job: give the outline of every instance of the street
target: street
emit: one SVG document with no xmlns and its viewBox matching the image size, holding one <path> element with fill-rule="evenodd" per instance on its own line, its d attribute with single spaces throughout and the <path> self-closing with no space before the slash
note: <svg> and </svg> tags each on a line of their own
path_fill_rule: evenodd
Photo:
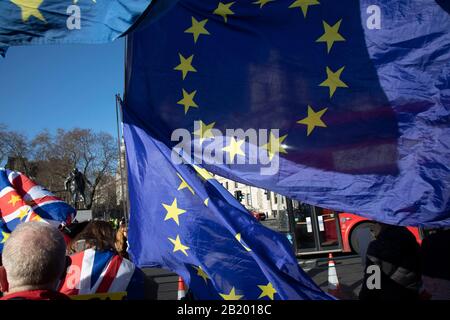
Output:
<svg viewBox="0 0 450 320">
<path fill-rule="evenodd" d="M 361 285 L 363 270 L 360 257 L 352 254 L 337 254 L 334 258 L 338 277 L 342 294 L 342 299 L 357 299 L 358 293 L 360 289 Z M 323 254 L 299 258 L 299 264 L 315 282 L 320 286 L 322 290 L 327 291 L 328 283 L 328 256 Z M 151 276 L 159 284 L 158 295 L 158 300 L 177 300 L 178 276 L 171 272 L 163 269 L 145 268 L 143 270 L 147 276 Z"/>
</svg>

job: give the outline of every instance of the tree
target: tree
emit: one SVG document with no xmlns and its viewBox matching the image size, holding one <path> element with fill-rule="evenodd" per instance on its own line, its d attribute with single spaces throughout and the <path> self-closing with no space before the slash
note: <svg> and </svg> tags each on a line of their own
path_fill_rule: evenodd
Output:
<svg viewBox="0 0 450 320">
<path fill-rule="evenodd" d="M 88 199 L 87 203 L 89 210 L 94 199 L 94 205 L 99 202 L 105 208 L 113 206 L 107 202 L 115 203 L 111 181 L 115 176 L 118 158 L 117 140 L 107 133 L 102 132 L 96 133 L 89 129 L 76 128 L 68 131 L 59 128 L 54 136 L 47 130 L 40 132 L 30 141 L 25 135 L 9 130 L 6 126 L 0 124 L 0 164 L 8 160 L 12 169 L 22 172 L 67 201 L 69 200 L 65 189 L 64 182 L 71 171 L 76 168 L 83 173 L 90 182 L 86 193 Z"/>
<path fill-rule="evenodd" d="M 20 133 L 13 131 L 9 131 L 6 126 L 0 124 L 0 134 L 1 138 L 0 147 L 0 163 L 1 163 L 7 160 L 14 163 L 18 170 L 29 176 L 33 176 L 35 172 L 35 168 L 27 161 L 29 154 L 29 143 L 28 138 L 24 135 Z"/>
<path fill-rule="evenodd" d="M 107 182 L 107 177 L 114 176 L 118 158 L 117 141 L 109 134 L 103 132 L 95 133 L 88 129 L 81 129 L 78 128 L 68 131 L 58 128 L 56 136 L 52 136 L 48 131 L 44 131 L 37 135 L 32 142 L 35 159 L 40 163 L 40 175 L 37 180 L 45 181 L 50 188 L 55 188 L 63 191 L 65 179 L 73 168 L 77 168 L 84 174 L 91 184 L 88 195 L 88 199 L 99 199 L 98 193 L 101 188 L 102 184 Z M 93 203 L 88 203 L 89 209 Z"/>
<path fill-rule="evenodd" d="M 0 161 L 0 165 L 5 161 L 7 160 L 7 151 L 6 144 L 4 138 L 6 134 L 6 129 L 8 128 L 4 125 L 0 123 Z"/>
</svg>

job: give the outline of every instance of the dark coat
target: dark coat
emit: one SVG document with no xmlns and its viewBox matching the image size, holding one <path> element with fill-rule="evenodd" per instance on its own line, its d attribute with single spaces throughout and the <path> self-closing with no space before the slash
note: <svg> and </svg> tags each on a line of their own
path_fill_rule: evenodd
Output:
<svg viewBox="0 0 450 320">
<path fill-rule="evenodd" d="M 420 259 L 420 248 L 416 241 L 415 237 L 405 227 L 393 226 L 386 226 L 380 233 L 375 240 L 370 243 L 367 252 L 366 270 L 359 297 L 362 300 L 417 300 L 419 297 L 419 292 L 421 284 Z M 370 290 L 367 286 L 367 281 L 371 274 L 367 272 L 367 268 L 372 265 L 379 266 L 381 273 L 381 288 Z"/>
</svg>

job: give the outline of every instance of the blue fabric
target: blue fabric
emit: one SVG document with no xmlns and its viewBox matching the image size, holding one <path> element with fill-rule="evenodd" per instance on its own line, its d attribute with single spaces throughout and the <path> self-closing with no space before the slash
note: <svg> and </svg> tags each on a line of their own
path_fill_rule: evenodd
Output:
<svg viewBox="0 0 450 320">
<path fill-rule="evenodd" d="M 94 260 L 92 269 L 91 278 L 91 288 L 95 285 L 100 276 L 104 269 L 108 264 L 111 259 L 114 255 L 113 251 L 107 250 L 102 251 L 98 250 L 95 250 Z"/>
<path fill-rule="evenodd" d="M 101 43 L 111 41 L 117 38 L 129 29 L 151 2 L 151 0 L 100 0 L 96 1 L 88 0 L 70 1 L 48 0 L 5 0 L 0 2 L 0 54 L 4 55 L 8 46 L 32 44 L 73 43 Z M 70 16 L 78 16 L 78 12 L 80 17 L 80 29 L 73 28 L 74 21 Z"/>
<path fill-rule="evenodd" d="M 174 164 L 170 158 L 171 151 L 166 145 L 149 137 L 147 132 L 136 126 L 127 124 L 139 120 L 133 119 L 127 112 L 125 119 L 124 133 L 126 142 L 129 171 L 130 202 L 129 251 L 133 262 L 142 267 L 164 267 L 177 273 L 183 278 L 197 299 L 205 300 L 231 297 L 250 300 L 287 299 L 333 299 L 318 288 L 308 275 L 300 269 L 294 256 L 292 246 L 284 236 L 263 226 L 249 213 L 214 179 L 201 180 L 192 166 Z M 170 216 L 168 206 L 172 206 L 179 214 Z M 182 178 L 189 187 L 180 188 Z M 264 295 L 263 289 L 271 293 Z"/>
<path fill-rule="evenodd" d="M 131 114 L 129 125 L 138 126 L 148 134 L 147 139 L 155 138 L 171 148 L 179 142 L 170 140 L 172 132 L 179 127 L 194 131 L 194 121 L 201 120 L 224 133 L 226 129 L 279 129 L 286 153 L 274 153 L 276 160 L 279 155 L 280 169 L 273 175 L 261 175 L 262 163 L 248 164 L 250 160 L 267 141 L 254 145 L 247 142 L 241 146 L 246 164 L 202 164 L 210 171 L 243 183 L 271 190 L 309 204 L 357 214 L 390 224 L 435 227 L 450 225 L 450 113 L 450 12 L 448 2 L 413 0 L 323 0 L 314 5 L 295 6 L 294 0 L 279 0 L 257 5 L 252 0 L 235 2 L 218 16 L 219 1 L 181 0 L 155 22 L 145 24 L 129 36 L 127 61 L 125 114 Z M 196 72 L 189 70 L 185 76 L 176 67 L 181 64 L 181 54 L 186 60 L 193 55 L 191 63 Z M 310 121 L 309 111 L 321 112 L 319 125 L 309 127 L 304 121 Z M 184 108 L 180 101 L 183 97 L 183 90 L 192 97 L 197 107 Z M 325 22 L 339 34 L 334 36 L 338 41 L 326 43 Z M 193 19 L 202 23 L 205 30 L 195 39 L 191 28 Z M 138 175 L 147 163 L 137 157 L 139 171 L 131 170 L 131 176 Z M 328 73 L 340 76 L 339 86 L 334 89 Z M 213 143 L 213 139 L 202 142 L 203 151 Z M 137 184 L 131 193 L 145 191 Z"/>
<path fill-rule="evenodd" d="M 142 270 L 137 267 L 136 267 L 129 284 L 128 283 L 127 290 L 127 300 L 141 300 L 145 299 L 145 278 L 146 276 Z"/>
</svg>

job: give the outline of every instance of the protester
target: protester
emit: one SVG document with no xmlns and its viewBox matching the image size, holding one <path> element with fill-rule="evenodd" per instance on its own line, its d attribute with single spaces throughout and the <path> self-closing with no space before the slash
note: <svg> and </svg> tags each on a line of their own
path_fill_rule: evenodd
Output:
<svg viewBox="0 0 450 320">
<path fill-rule="evenodd" d="M 450 229 L 437 229 L 435 230 L 428 231 L 429 235 L 424 238 L 422 242 L 421 248 L 423 289 L 431 300 L 450 300 Z"/>
<path fill-rule="evenodd" d="M 119 255 L 125 258 L 128 258 L 127 246 L 127 227 L 125 223 L 126 222 L 122 220 L 120 223 L 119 229 L 117 230 L 116 237 L 115 246 L 117 251 Z"/>
<path fill-rule="evenodd" d="M 85 226 L 74 238 L 71 243 L 74 253 L 82 251 L 91 248 L 101 251 L 111 250 L 116 253 L 115 248 L 115 234 L 114 230 L 109 223 L 104 221 L 99 220 L 89 221 Z"/>
<path fill-rule="evenodd" d="M 143 272 L 129 260 L 120 256 L 115 248 L 115 232 L 109 221 L 90 221 L 87 226 L 72 240 L 71 247 L 75 253 L 71 256 L 72 264 L 69 268 L 66 276 L 60 287 L 60 291 L 68 295 L 93 294 L 98 293 L 127 292 L 127 299 L 156 299 L 158 285 L 152 280 L 147 278 Z M 73 272 L 72 268 L 78 268 L 81 272 Z M 74 274 L 79 276 L 74 279 Z"/>
<path fill-rule="evenodd" d="M 366 268 L 364 278 L 359 296 L 360 300 L 415 300 L 419 299 L 419 291 L 421 286 L 420 257 L 419 247 L 414 236 L 404 227 L 376 223 L 373 228 L 375 240 L 370 243 L 367 252 Z M 375 281 L 373 277 L 377 276 L 376 272 L 367 270 L 372 266 L 379 266 L 380 274 L 380 288 L 374 288 L 368 285 L 368 281 Z"/>
<path fill-rule="evenodd" d="M 0 284 L 2 292 L 7 293 L 1 300 L 65 300 L 69 298 L 65 295 L 56 291 L 58 283 L 64 271 L 66 263 L 65 255 L 66 247 L 63 236 L 60 231 L 47 223 L 39 222 L 29 222 L 18 225 L 4 245 L 2 256 L 2 260 L 3 266 L 0 267 Z"/>
</svg>

